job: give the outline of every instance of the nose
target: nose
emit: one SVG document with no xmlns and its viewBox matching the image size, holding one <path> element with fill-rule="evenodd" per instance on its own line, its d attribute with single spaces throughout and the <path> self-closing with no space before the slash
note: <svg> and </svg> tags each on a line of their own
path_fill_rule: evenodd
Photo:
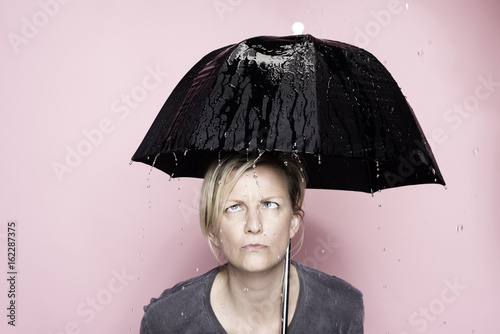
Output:
<svg viewBox="0 0 500 334">
<path fill-rule="evenodd" d="M 255 209 L 257 210 L 251 210 L 253 211 L 247 213 L 246 217 L 245 228 L 245 232 L 247 233 L 251 233 L 256 234 L 262 232 L 262 223 L 259 211 L 259 209 Z"/>
</svg>

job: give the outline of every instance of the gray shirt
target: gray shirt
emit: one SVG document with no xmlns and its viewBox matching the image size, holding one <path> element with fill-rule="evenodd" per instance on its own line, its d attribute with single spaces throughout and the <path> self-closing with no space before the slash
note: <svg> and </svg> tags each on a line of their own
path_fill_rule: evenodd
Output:
<svg viewBox="0 0 500 334">
<path fill-rule="evenodd" d="M 347 282 L 336 277 L 292 261 L 297 270 L 300 284 L 299 294 L 296 309 L 287 332 L 291 334 L 316 333 L 363 334 L 364 310 L 363 306 L 362 293 Z M 141 334 L 162 334 L 166 333 L 179 334 L 189 333 L 194 334 L 222 334 L 226 332 L 216 317 L 210 303 L 210 292 L 219 268 L 215 268 L 202 275 L 177 284 L 173 288 L 165 290 L 158 299 L 153 298 L 150 304 L 144 307 L 144 314 L 141 325 Z"/>
</svg>

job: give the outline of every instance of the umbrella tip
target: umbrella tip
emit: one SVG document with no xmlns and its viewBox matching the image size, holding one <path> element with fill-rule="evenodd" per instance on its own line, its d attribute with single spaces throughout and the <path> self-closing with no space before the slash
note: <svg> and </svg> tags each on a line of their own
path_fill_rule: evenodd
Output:
<svg viewBox="0 0 500 334">
<path fill-rule="evenodd" d="M 304 33 L 305 29 L 305 27 L 303 23 L 301 22 L 294 22 L 291 28 L 293 35 L 300 35 Z"/>
</svg>

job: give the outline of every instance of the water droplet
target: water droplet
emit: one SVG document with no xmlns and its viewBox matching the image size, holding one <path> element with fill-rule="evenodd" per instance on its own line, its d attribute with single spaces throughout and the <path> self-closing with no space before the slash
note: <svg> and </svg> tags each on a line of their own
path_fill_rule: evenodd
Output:
<svg viewBox="0 0 500 334">
<path fill-rule="evenodd" d="M 478 148 L 474 148 L 473 151 L 472 150 L 474 156 L 477 156 L 479 153 L 479 149 Z"/>
<path fill-rule="evenodd" d="M 383 205 L 379 204 L 378 203 L 378 207 L 381 207 Z"/>
<path fill-rule="evenodd" d="M 325 252 L 324 248 L 323 250 L 322 248 L 321 253 L 324 254 Z"/>
<path fill-rule="evenodd" d="M 283 164 L 286 166 L 288 166 L 288 161 L 284 161 Z"/>
<path fill-rule="evenodd" d="M 384 248 L 386 247 L 382 248 L 382 251 L 385 252 L 386 248 Z"/>
<path fill-rule="evenodd" d="M 249 290 L 246 286 L 244 289 L 243 287 L 243 292 L 248 292 Z"/>
<path fill-rule="evenodd" d="M 184 316 L 184 314 L 185 313 L 181 312 L 181 316 Z"/>
<path fill-rule="evenodd" d="M 463 227 L 464 228 L 462 224 L 460 226 L 459 224 L 456 228 L 456 231 L 459 232 L 463 231 Z"/>
<path fill-rule="evenodd" d="M 199 270 L 198 266 L 197 268 L 196 266 L 195 271 L 198 272 Z"/>
<path fill-rule="evenodd" d="M 409 7 L 409 4 L 407 2 L 406 4 L 406 8 L 408 11 Z"/>
</svg>

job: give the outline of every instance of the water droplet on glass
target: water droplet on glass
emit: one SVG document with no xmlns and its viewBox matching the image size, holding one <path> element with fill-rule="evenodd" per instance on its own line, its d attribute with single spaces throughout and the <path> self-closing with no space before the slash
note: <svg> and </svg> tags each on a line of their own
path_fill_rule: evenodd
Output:
<svg viewBox="0 0 500 334">
<path fill-rule="evenodd" d="M 321 253 L 324 254 L 325 252 L 324 248 L 323 250 L 322 248 Z"/>
<path fill-rule="evenodd" d="M 184 314 L 185 313 L 181 312 L 181 316 L 184 316 Z"/>
<path fill-rule="evenodd" d="M 381 207 L 383 205 L 379 204 L 378 203 L 378 207 Z"/>
<path fill-rule="evenodd" d="M 248 292 L 249 290 L 246 286 L 244 289 L 243 287 L 243 292 Z"/>
<path fill-rule="evenodd" d="M 473 151 L 472 150 L 474 156 L 476 156 L 480 153 L 479 152 L 478 148 L 474 148 Z"/>
<path fill-rule="evenodd" d="M 459 232 L 463 231 L 463 225 L 459 225 L 456 227 L 456 231 Z"/>
<path fill-rule="evenodd" d="M 199 270 L 198 266 L 197 268 L 196 266 L 195 271 L 198 272 Z"/>
</svg>

